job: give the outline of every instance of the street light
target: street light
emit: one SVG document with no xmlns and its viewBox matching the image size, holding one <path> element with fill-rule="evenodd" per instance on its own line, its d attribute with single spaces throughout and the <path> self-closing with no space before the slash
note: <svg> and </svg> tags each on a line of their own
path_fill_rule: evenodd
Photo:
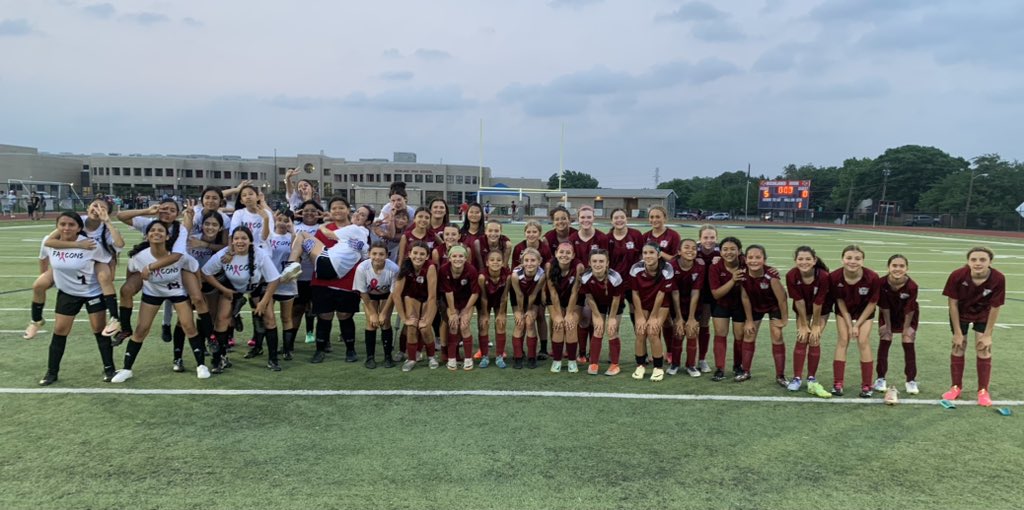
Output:
<svg viewBox="0 0 1024 510">
<path fill-rule="evenodd" d="M 972 168 L 971 173 L 971 177 L 969 181 L 969 186 L 966 203 L 965 209 L 964 220 L 964 228 L 967 228 L 969 211 L 971 203 L 973 188 L 973 183 L 976 178 L 981 177 L 988 177 L 989 174 L 985 173 L 979 174 L 975 174 L 977 168 Z"/>
<path fill-rule="evenodd" d="M 887 225 L 887 218 L 889 207 L 885 202 L 887 187 L 887 180 L 891 173 L 891 169 L 889 167 L 887 163 L 883 170 L 883 183 L 882 196 L 880 201 L 880 205 L 885 208 L 883 215 L 883 225 Z"/>
</svg>

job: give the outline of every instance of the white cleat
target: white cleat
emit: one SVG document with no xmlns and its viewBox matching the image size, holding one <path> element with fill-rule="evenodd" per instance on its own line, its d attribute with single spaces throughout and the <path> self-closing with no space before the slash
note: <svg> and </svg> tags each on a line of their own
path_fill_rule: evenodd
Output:
<svg viewBox="0 0 1024 510">
<path fill-rule="evenodd" d="M 45 323 L 45 319 L 38 321 L 31 321 L 26 328 L 25 332 L 23 335 L 23 339 L 33 339 L 38 333 L 40 329 Z"/>
<path fill-rule="evenodd" d="M 133 371 L 128 369 L 122 369 L 115 374 L 111 380 L 111 383 L 122 383 L 133 377 Z"/>
<path fill-rule="evenodd" d="M 301 265 L 297 262 L 291 262 L 282 270 L 280 278 L 282 282 L 289 282 L 298 278 L 301 274 L 302 270 Z"/>
<path fill-rule="evenodd" d="M 207 379 L 211 377 L 211 373 L 208 367 L 204 365 L 199 365 L 196 370 L 197 372 L 197 377 L 200 379 Z"/>
</svg>

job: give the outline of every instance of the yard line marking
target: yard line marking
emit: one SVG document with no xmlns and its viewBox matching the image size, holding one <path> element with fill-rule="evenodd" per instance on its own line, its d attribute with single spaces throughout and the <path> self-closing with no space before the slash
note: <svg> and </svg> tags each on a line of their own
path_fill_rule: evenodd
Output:
<svg viewBox="0 0 1024 510">
<path fill-rule="evenodd" d="M 751 396 L 676 394 L 658 394 L 594 392 L 543 391 L 491 390 L 277 390 L 181 389 L 59 388 L 0 388 L 0 394 L 87 394 L 155 395 L 234 396 L 401 396 L 424 397 L 457 397 L 462 396 L 499 397 L 570 398 L 601 398 L 635 400 L 710 401 L 772 403 L 820 403 L 843 404 L 866 404 L 883 405 L 883 399 L 862 399 L 858 398 L 828 399 L 805 397 Z M 923 405 L 937 405 L 939 400 L 913 399 L 902 399 L 900 404 Z M 1024 400 L 993 401 L 993 405 L 1008 406 L 1024 406 Z M 976 401 L 957 401 L 956 405 L 977 405 Z"/>
<path fill-rule="evenodd" d="M 846 231 L 856 233 L 862 235 L 867 234 L 872 235 L 899 236 L 941 241 L 949 241 L 969 243 L 992 244 L 1015 246 L 1021 247 L 1021 242 L 1011 242 L 950 237 L 934 236 L 919 234 L 913 234 L 897 232 L 871 231 L 866 231 L 861 229 L 851 228 L 847 228 Z"/>
</svg>

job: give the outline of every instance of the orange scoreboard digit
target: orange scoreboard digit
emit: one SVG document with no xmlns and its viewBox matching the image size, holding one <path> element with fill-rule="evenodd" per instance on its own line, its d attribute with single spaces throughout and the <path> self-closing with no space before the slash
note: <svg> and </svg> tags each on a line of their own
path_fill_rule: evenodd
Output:
<svg viewBox="0 0 1024 510">
<path fill-rule="evenodd" d="M 808 210 L 810 206 L 810 198 L 811 180 L 762 180 L 759 184 L 758 209 L 763 210 L 792 210 L 797 211 Z"/>
</svg>

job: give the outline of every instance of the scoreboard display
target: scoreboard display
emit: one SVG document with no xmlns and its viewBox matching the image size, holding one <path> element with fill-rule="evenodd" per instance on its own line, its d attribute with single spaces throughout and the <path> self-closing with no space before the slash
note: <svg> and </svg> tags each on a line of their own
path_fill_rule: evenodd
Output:
<svg viewBox="0 0 1024 510">
<path fill-rule="evenodd" d="M 810 206 L 810 194 L 811 180 L 764 180 L 759 183 L 758 210 L 791 210 L 795 211 L 808 210 Z"/>
</svg>

